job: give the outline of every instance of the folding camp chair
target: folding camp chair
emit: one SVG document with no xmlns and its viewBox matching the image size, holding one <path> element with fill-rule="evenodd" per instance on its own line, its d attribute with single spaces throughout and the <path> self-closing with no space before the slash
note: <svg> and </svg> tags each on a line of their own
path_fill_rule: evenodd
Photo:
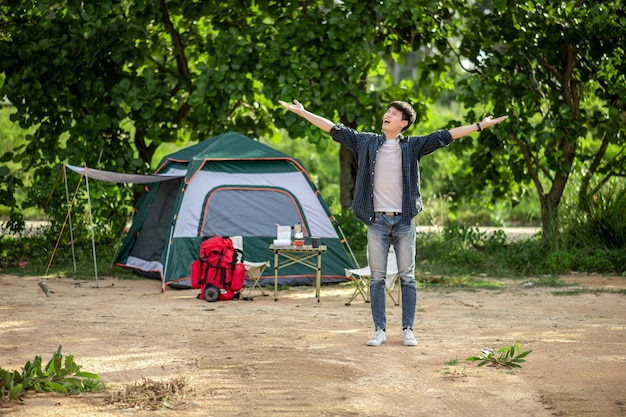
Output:
<svg viewBox="0 0 626 417">
<path fill-rule="evenodd" d="M 261 292 L 263 296 L 268 296 L 263 289 L 259 283 L 259 279 L 260 279 L 266 267 L 270 265 L 270 261 L 258 262 L 250 262 L 244 260 L 244 263 L 246 271 L 246 281 L 251 281 L 252 285 L 248 287 L 248 297 L 250 297 L 254 288 L 258 288 Z"/>
<path fill-rule="evenodd" d="M 397 307 L 401 298 L 401 286 L 397 282 L 399 279 L 396 255 L 393 245 L 390 245 L 387 262 L 387 273 L 385 281 L 386 292 L 390 297 Z M 348 301 L 345 305 L 349 306 L 354 299 L 359 295 L 361 295 L 366 303 L 370 302 L 369 293 L 369 289 L 371 274 L 371 270 L 369 264 L 366 267 L 358 269 L 346 269 L 346 277 L 351 277 L 356 288 Z M 397 284 L 398 289 L 397 300 L 392 291 Z"/>
<path fill-rule="evenodd" d="M 246 271 L 246 281 L 252 282 L 252 285 L 248 287 L 248 293 L 247 298 L 251 297 L 254 288 L 259 288 L 263 296 L 268 296 L 260 285 L 259 281 L 266 267 L 268 267 L 270 264 L 269 260 L 261 262 L 253 262 L 245 260 L 245 252 L 244 254 L 244 264 Z M 241 250 L 243 253 L 243 240 L 242 236 L 234 236 L 230 238 L 232 239 L 234 248 Z"/>
</svg>

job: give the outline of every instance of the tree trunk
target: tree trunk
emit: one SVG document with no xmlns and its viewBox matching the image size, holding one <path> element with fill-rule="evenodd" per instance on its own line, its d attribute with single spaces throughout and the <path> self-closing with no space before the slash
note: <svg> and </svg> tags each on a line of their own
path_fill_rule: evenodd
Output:
<svg viewBox="0 0 626 417">
<path fill-rule="evenodd" d="M 134 143 L 137 149 L 139 157 L 144 163 L 147 167 L 151 167 L 152 159 L 157 148 L 157 145 L 155 141 L 151 142 L 150 145 L 146 145 L 144 133 L 141 129 L 137 129 L 136 133 L 135 131 Z"/>
<path fill-rule="evenodd" d="M 345 211 L 351 207 L 353 199 L 357 166 L 353 152 L 349 149 L 343 146 L 341 146 L 339 154 L 340 160 L 340 203 L 343 211 Z"/>
<path fill-rule="evenodd" d="M 558 206 L 553 203 L 548 195 L 540 195 L 541 211 L 542 233 L 544 244 L 551 248 L 556 248 L 556 243 L 558 232 Z"/>
<path fill-rule="evenodd" d="M 568 180 L 568 176 L 557 175 L 548 194 L 540 194 L 542 228 L 543 240 L 551 249 L 558 249 L 559 226 L 558 213 L 559 205 L 565 189 Z"/>
</svg>

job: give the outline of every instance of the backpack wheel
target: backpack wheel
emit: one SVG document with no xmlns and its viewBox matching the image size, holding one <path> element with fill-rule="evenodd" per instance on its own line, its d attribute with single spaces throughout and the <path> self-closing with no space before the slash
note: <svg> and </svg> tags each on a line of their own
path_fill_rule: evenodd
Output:
<svg viewBox="0 0 626 417">
<path fill-rule="evenodd" d="M 219 288 L 214 285 L 208 283 L 204 289 L 204 297 L 206 301 L 210 302 L 214 302 L 218 300 L 220 295 L 220 291 Z"/>
</svg>

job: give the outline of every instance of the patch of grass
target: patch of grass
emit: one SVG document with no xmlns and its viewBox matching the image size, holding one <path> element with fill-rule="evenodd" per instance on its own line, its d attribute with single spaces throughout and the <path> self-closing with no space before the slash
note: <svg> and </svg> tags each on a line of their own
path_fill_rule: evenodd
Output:
<svg viewBox="0 0 626 417">
<path fill-rule="evenodd" d="M 592 294 L 598 296 L 605 293 L 612 294 L 619 294 L 626 295 L 626 289 L 614 290 L 613 289 L 599 288 L 578 287 L 572 289 L 560 291 L 554 291 L 550 294 L 557 296 L 576 296 L 586 294 Z"/>
<path fill-rule="evenodd" d="M 92 379 L 83 379 L 82 386 L 71 385 L 67 386 L 67 392 L 72 394 L 76 394 L 84 392 L 99 392 L 103 391 L 107 388 L 105 383 L 100 380 Z"/>
<path fill-rule="evenodd" d="M 416 281 L 421 288 L 449 288 L 460 289 L 468 291 L 489 290 L 499 290 L 505 288 L 505 283 L 501 281 L 488 280 L 463 276 L 419 276 Z"/>
<path fill-rule="evenodd" d="M 443 376 L 455 378 L 467 376 L 467 370 L 465 366 L 460 369 L 456 367 L 461 364 L 461 359 L 456 358 L 443 362 L 446 366 L 437 372 L 441 372 Z"/>
<path fill-rule="evenodd" d="M 547 287 L 564 287 L 573 285 L 560 280 L 559 276 L 554 276 L 543 276 L 533 280 L 528 281 L 527 284 L 532 284 L 526 286 Z"/>
<path fill-rule="evenodd" d="M 451 359 L 443 363 L 446 365 L 449 366 L 455 366 L 459 364 L 460 362 L 461 361 L 457 358 L 453 358 L 455 359 Z"/>
</svg>

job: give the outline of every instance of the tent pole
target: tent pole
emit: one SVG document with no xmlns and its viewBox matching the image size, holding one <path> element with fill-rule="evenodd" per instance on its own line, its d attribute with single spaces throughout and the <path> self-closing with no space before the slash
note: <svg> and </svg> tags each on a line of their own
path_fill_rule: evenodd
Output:
<svg viewBox="0 0 626 417">
<path fill-rule="evenodd" d="M 165 262 L 162 275 L 162 292 L 166 291 L 165 290 L 165 278 L 168 267 L 169 266 L 170 252 L 172 244 L 173 234 L 175 222 L 178 216 L 174 216 L 174 218 L 170 225 L 170 227 L 168 235 L 168 239 L 166 243 L 167 247 L 166 257 L 165 258 Z"/>
<path fill-rule="evenodd" d="M 331 215 L 331 218 L 334 223 L 339 231 L 340 234 L 343 241 L 347 247 L 353 261 L 357 268 L 360 268 L 359 264 L 356 258 L 346 237 L 339 223 L 336 219 L 334 215 Z"/>
<path fill-rule="evenodd" d="M 71 212 L 71 208 L 76 198 L 76 194 L 78 193 L 81 182 L 84 174 L 83 174 L 76 187 L 76 189 L 70 204 L 70 208 L 67 213 L 59 234 L 47 268 L 44 275 L 47 276 L 54 258 L 60 242 L 62 237 L 63 232 L 67 223 L 69 215 Z"/>
<path fill-rule="evenodd" d="M 131 210 L 131 211 L 128 216 L 120 234 L 120 237 L 116 246 L 116 248 L 115 252 L 111 261 L 110 268 L 113 269 L 114 265 L 116 259 L 123 242 L 122 242 L 124 238 L 127 234 L 130 228 L 130 225 L 132 225 L 132 221 L 134 217 L 134 210 Z"/>
<path fill-rule="evenodd" d="M 86 174 L 85 175 L 87 192 L 88 204 L 90 222 L 92 242 L 92 247 L 94 266 L 95 275 L 96 283 L 96 288 L 98 288 L 98 282 L 99 284 L 98 276 L 97 263 L 94 232 L 94 227 L 93 223 L 91 203 L 90 199 L 89 182 L 87 172 L 87 168 L 85 165 L 85 170 Z"/>
<path fill-rule="evenodd" d="M 64 181 L 65 185 L 66 200 L 68 208 L 68 213 L 69 227 L 71 244 L 72 260 L 73 260 L 74 274 L 77 271 L 76 262 L 74 242 L 73 233 L 73 229 L 71 213 L 71 207 L 69 197 L 68 184 L 66 167 L 64 163 L 63 168 Z"/>
</svg>

